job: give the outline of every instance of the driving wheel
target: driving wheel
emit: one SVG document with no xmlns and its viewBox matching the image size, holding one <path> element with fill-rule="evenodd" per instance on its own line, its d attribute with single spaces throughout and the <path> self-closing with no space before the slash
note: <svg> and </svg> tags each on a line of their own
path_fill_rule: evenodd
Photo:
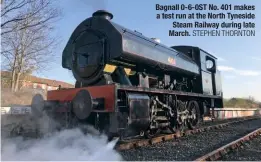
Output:
<svg viewBox="0 0 261 162">
<path fill-rule="evenodd" d="M 190 101 L 188 105 L 188 109 L 190 118 L 188 120 L 187 125 L 188 123 L 188 128 L 190 129 L 194 129 L 197 125 L 199 122 L 200 116 L 200 112 L 198 103 L 195 101 Z"/>
</svg>

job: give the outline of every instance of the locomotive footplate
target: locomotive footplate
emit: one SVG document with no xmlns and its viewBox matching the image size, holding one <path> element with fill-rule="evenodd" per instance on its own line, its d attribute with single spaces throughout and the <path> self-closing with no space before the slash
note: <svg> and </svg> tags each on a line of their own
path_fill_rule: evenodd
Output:
<svg viewBox="0 0 261 162">
<path fill-rule="evenodd" d="M 114 112 L 116 104 L 115 105 L 116 92 L 115 85 L 105 85 L 101 86 L 94 86 L 78 88 L 63 89 L 59 90 L 48 91 L 47 96 L 47 101 L 54 101 L 62 103 L 68 103 L 68 102 L 72 103 L 72 107 L 74 105 L 80 108 L 82 106 L 86 106 L 90 108 L 93 108 L 91 112 Z"/>
</svg>

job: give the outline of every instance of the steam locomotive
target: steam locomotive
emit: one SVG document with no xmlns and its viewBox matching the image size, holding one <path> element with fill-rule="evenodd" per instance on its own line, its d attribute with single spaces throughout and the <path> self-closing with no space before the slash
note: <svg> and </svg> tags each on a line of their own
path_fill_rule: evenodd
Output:
<svg viewBox="0 0 261 162">
<path fill-rule="evenodd" d="M 62 126 L 74 126 L 78 124 L 88 124 L 92 125 L 97 129 L 105 133 L 110 137 L 117 137 L 124 138 L 134 136 L 141 136 L 152 137 L 159 132 L 166 130 L 173 132 L 180 129 L 187 128 L 192 129 L 202 120 L 204 116 L 209 116 L 211 108 L 223 108 L 222 91 L 220 73 L 217 69 L 217 58 L 200 48 L 192 46 L 176 46 L 168 47 L 160 43 L 159 40 L 146 37 L 140 32 L 130 30 L 111 21 L 114 15 L 104 10 L 99 10 L 93 13 L 92 17 L 86 19 L 74 30 L 62 54 L 62 67 L 71 70 L 76 80 L 75 88 L 48 91 L 46 101 L 41 96 L 37 95 L 33 98 L 32 107 L 32 111 L 37 117 L 43 110 L 59 119 Z"/>
</svg>

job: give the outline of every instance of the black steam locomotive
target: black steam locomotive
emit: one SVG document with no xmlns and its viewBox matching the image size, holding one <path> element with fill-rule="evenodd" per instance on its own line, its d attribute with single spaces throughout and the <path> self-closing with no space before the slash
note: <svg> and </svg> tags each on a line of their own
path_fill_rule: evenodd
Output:
<svg viewBox="0 0 261 162">
<path fill-rule="evenodd" d="M 191 46 L 177 46 L 167 47 L 155 39 L 147 38 L 137 31 L 133 31 L 119 25 L 111 21 L 113 15 L 106 11 L 100 10 L 93 13 L 92 17 L 86 19 L 74 30 L 63 52 L 62 61 L 62 67 L 71 70 L 76 80 L 75 88 L 69 89 L 61 89 L 48 92 L 47 99 L 44 103 L 45 108 L 52 105 L 52 112 L 69 115 L 71 117 L 66 119 L 67 126 L 69 121 L 76 121 L 76 123 L 86 123 L 94 125 L 96 128 L 107 133 L 110 137 L 119 136 L 123 138 L 135 135 L 143 135 L 150 137 L 163 130 L 169 130 L 174 132 L 178 129 L 186 127 L 193 129 L 204 116 L 209 115 L 211 108 L 222 108 L 223 106 L 221 82 L 220 73 L 217 69 L 217 58 L 208 53 L 200 48 Z"/>
</svg>

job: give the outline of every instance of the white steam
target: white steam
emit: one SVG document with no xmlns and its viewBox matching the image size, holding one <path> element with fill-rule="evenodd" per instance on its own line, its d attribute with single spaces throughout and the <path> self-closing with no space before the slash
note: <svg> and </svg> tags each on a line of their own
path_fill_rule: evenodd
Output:
<svg viewBox="0 0 261 162">
<path fill-rule="evenodd" d="M 48 160 L 53 161 L 77 161 L 81 160 L 88 161 L 107 161 L 105 160 L 114 161 L 121 160 L 121 157 L 113 148 L 116 142 L 117 141 L 113 141 L 108 144 L 106 137 L 93 136 L 89 135 L 85 135 L 78 129 L 73 129 L 69 130 L 66 130 L 59 132 L 54 133 L 50 136 L 39 139 L 24 140 L 20 137 L 6 140 L 7 141 L 2 141 L 2 160 L 21 161 L 44 161 Z"/>
<path fill-rule="evenodd" d="M 22 137 L 8 138 L 2 139 L 1 156 L 1 160 L 6 161 L 118 161 L 122 160 L 120 154 L 113 149 L 117 141 L 117 140 L 112 141 L 108 143 L 107 141 L 107 137 L 103 135 L 97 135 L 93 129 L 87 128 L 89 133 L 85 134 L 79 128 L 69 129 L 58 132 L 57 131 L 53 131 L 52 126 L 50 130 L 50 125 L 55 123 L 48 121 L 45 116 L 45 120 L 38 120 L 44 123 L 40 129 L 46 134 L 42 138 L 34 139 L 26 139 Z M 48 123 L 51 124 L 48 126 L 47 122 Z"/>
</svg>

